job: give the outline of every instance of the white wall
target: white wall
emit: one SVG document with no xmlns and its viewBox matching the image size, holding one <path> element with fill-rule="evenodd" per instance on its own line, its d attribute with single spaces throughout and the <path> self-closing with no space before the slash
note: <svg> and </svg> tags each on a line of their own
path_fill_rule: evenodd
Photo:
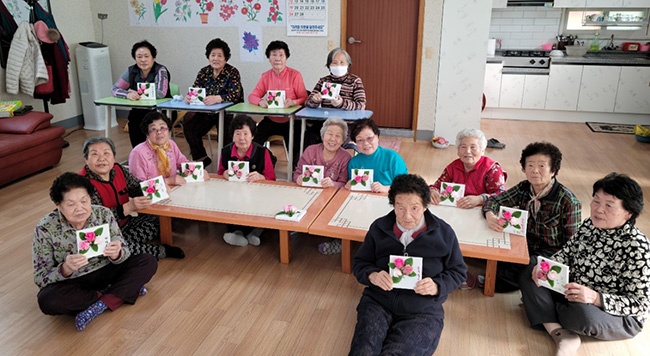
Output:
<svg viewBox="0 0 650 356">
<path fill-rule="evenodd" d="M 559 33 L 560 24 L 562 13 L 562 9 L 558 9 L 543 7 L 513 7 L 515 8 L 492 9 L 492 18 L 489 34 L 490 38 L 498 38 L 502 39 L 502 48 L 521 49 L 532 49 L 539 48 L 543 44 L 552 44 L 556 42 L 555 36 Z"/>
</svg>

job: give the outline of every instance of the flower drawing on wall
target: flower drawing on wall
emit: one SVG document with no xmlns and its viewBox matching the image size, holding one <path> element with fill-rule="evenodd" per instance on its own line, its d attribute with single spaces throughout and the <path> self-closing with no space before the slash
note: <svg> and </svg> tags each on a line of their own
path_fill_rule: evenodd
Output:
<svg viewBox="0 0 650 356">
<path fill-rule="evenodd" d="M 247 16 L 249 22 L 250 21 L 257 21 L 257 16 L 261 9 L 261 6 L 259 2 L 254 2 L 254 0 L 244 0 L 243 5 L 241 9 L 241 13 L 246 16 Z"/>
<path fill-rule="evenodd" d="M 167 0 L 154 0 L 153 3 L 153 9 L 155 20 L 155 22 L 158 22 L 159 17 L 165 12 L 167 11 L 167 7 L 163 9 L 163 6 L 165 6 L 167 2 Z"/>
<path fill-rule="evenodd" d="M 277 0 L 268 0 L 269 6 L 269 10 L 267 18 L 267 22 L 271 22 L 276 23 L 280 21 L 282 21 L 282 12 L 280 12 L 279 6 L 279 1 Z"/>
<path fill-rule="evenodd" d="M 130 0 L 130 5 L 133 10 L 134 14 L 138 16 L 138 20 L 144 19 L 143 18 L 146 12 L 145 5 L 137 0 Z"/>
<path fill-rule="evenodd" d="M 255 35 L 250 32 L 244 31 L 243 37 L 244 43 L 243 48 L 246 50 L 250 53 L 259 49 L 259 41 L 256 35 Z"/>
<path fill-rule="evenodd" d="M 212 1 L 204 0 L 196 0 L 197 3 L 199 7 L 199 14 L 206 14 L 209 12 L 211 12 L 214 7 L 214 3 Z"/>
<path fill-rule="evenodd" d="M 221 0 L 220 10 L 219 11 L 219 15 L 224 21 L 228 21 L 236 12 L 238 9 L 238 5 L 234 4 L 234 0 Z"/>
<path fill-rule="evenodd" d="M 175 5 L 175 9 L 174 16 L 176 20 L 177 21 L 181 21 L 186 22 L 191 18 L 190 1 L 191 0 L 176 0 Z"/>
</svg>

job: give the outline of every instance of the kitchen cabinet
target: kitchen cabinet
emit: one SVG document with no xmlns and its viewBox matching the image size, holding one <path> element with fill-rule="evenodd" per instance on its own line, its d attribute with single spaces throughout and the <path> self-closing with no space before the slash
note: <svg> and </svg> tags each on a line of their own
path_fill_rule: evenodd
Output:
<svg viewBox="0 0 650 356">
<path fill-rule="evenodd" d="M 546 97 L 546 102 L 545 109 L 554 110 L 561 110 L 576 111 L 583 69 L 583 65 L 573 65 L 551 64 Z"/>
<path fill-rule="evenodd" d="M 506 8 L 507 6 L 507 0 L 493 0 L 493 4 L 492 8 Z"/>
<path fill-rule="evenodd" d="M 582 76 L 577 107 L 577 111 L 598 112 L 614 112 L 615 103 L 621 70 L 621 66 L 594 66 L 588 65 L 583 68 Z"/>
<path fill-rule="evenodd" d="M 623 7 L 642 8 L 649 8 L 650 6 L 650 0 L 623 0 Z"/>
<path fill-rule="evenodd" d="M 581 8 L 585 7 L 585 0 L 555 0 L 553 6 L 555 8 Z"/>
<path fill-rule="evenodd" d="M 515 74 L 503 74 L 502 77 L 500 94 L 499 107 L 504 108 L 522 108 L 522 101 L 525 79 L 525 75 Z"/>
<path fill-rule="evenodd" d="M 619 113 L 629 113 L 650 114 L 650 67 L 622 67 L 620 75 L 615 103 L 614 112 Z"/>
<path fill-rule="evenodd" d="M 585 5 L 585 7 L 611 7 L 609 8 L 616 7 L 622 7 L 623 5 L 623 0 L 586 0 Z"/>
<path fill-rule="evenodd" d="M 498 107 L 499 103 L 503 64 L 502 62 L 498 63 L 487 63 L 486 66 L 484 81 L 484 90 L 483 92 L 486 97 L 486 107 Z"/>
<path fill-rule="evenodd" d="M 525 75 L 521 108 L 526 109 L 545 109 L 545 104 L 549 75 Z"/>
</svg>

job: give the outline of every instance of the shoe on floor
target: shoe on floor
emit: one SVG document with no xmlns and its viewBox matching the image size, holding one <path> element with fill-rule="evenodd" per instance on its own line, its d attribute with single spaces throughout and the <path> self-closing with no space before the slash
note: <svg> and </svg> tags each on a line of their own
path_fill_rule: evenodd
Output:
<svg viewBox="0 0 650 356">
<path fill-rule="evenodd" d="M 320 244 L 319 243 L 318 249 L 321 254 L 329 255 L 336 254 L 340 254 L 341 252 L 341 241 L 339 240 L 335 240 L 328 242 L 324 242 Z"/>
<path fill-rule="evenodd" d="M 162 245 L 165 251 L 166 257 L 171 258 L 183 259 L 185 256 L 184 252 L 181 248 L 174 246 L 173 246 L 165 244 Z"/>
<path fill-rule="evenodd" d="M 260 237 L 262 233 L 264 230 L 260 228 L 256 228 L 246 235 L 246 238 L 249 244 L 253 246 L 259 246 L 261 241 L 260 242 Z"/>
<path fill-rule="evenodd" d="M 482 283 L 481 281 L 480 276 L 476 276 L 468 272 L 466 280 L 462 283 L 459 289 L 464 290 L 468 290 L 476 288 L 480 289 L 484 287 L 483 286 L 484 278 Z"/>
<path fill-rule="evenodd" d="M 231 245 L 236 246 L 245 246 L 249 243 L 246 237 L 244 236 L 242 231 L 238 230 L 234 232 L 228 232 L 223 235 L 223 238 L 225 242 Z"/>
<path fill-rule="evenodd" d="M 506 145 L 500 142 L 496 139 L 495 138 L 491 138 L 488 140 L 487 147 L 492 148 L 502 149 L 506 147 Z"/>
</svg>

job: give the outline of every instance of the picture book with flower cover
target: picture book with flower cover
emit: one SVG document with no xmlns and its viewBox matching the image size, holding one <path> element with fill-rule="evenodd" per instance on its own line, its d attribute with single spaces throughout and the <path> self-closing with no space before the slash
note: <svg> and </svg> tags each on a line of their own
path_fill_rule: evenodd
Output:
<svg viewBox="0 0 650 356">
<path fill-rule="evenodd" d="M 563 294 L 565 291 L 565 284 L 569 283 L 569 268 L 568 266 L 538 255 L 537 259 L 538 263 L 537 270 L 537 276 L 538 284 L 541 286 Z"/>
<path fill-rule="evenodd" d="M 439 193 L 440 193 L 440 205 L 457 206 L 457 202 L 460 198 L 464 197 L 465 189 L 465 184 L 460 184 L 454 183 L 442 182 Z"/>
<path fill-rule="evenodd" d="M 518 235 L 526 236 L 527 226 L 528 211 L 512 208 L 501 206 L 498 214 L 499 224 L 504 228 L 503 232 L 512 233 Z"/>
<path fill-rule="evenodd" d="M 284 206 L 282 210 L 275 214 L 275 219 L 281 220 L 292 221 L 296 222 L 300 221 L 307 211 L 299 209 L 292 205 L 289 204 Z"/>
<path fill-rule="evenodd" d="M 389 255 L 389 273 L 393 282 L 393 287 L 403 289 L 414 289 L 418 281 L 422 280 L 422 268 L 423 258 L 421 257 L 391 255 Z"/>
<path fill-rule="evenodd" d="M 325 81 L 322 85 L 321 92 L 321 97 L 324 99 L 332 100 L 333 99 L 337 99 L 339 95 L 341 88 L 342 85 L 338 83 L 326 82 Z"/>
<path fill-rule="evenodd" d="M 90 258 L 97 256 L 103 255 L 104 251 L 110 240 L 110 233 L 109 224 L 104 224 L 97 226 L 76 231 L 77 249 L 78 253 Z"/>
<path fill-rule="evenodd" d="M 191 182 L 204 182 L 204 171 L 203 166 L 204 166 L 203 162 L 185 162 L 181 164 L 181 170 L 179 175 L 184 178 L 186 182 L 190 183 Z"/>
<path fill-rule="evenodd" d="M 205 105 L 204 101 L 206 97 L 206 90 L 205 88 L 193 87 L 189 87 L 188 96 L 190 101 L 189 105 Z"/>
<path fill-rule="evenodd" d="M 268 90 L 264 98 L 267 104 L 267 108 L 284 108 L 286 98 L 284 90 Z"/>
<path fill-rule="evenodd" d="M 155 83 L 137 82 L 139 83 L 136 83 L 137 92 L 140 96 L 140 100 L 156 100 L 156 90 Z"/>
<path fill-rule="evenodd" d="M 302 186 L 318 187 L 322 187 L 322 183 L 324 172 L 324 166 L 320 165 L 303 165 L 302 182 Z"/>
<path fill-rule="evenodd" d="M 371 187 L 373 182 L 373 169 L 355 169 L 357 168 L 351 170 L 352 176 L 349 178 L 351 179 L 350 184 L 350 189 L 353 191 L 371 191 Z"/>
<path fill-rule="evenodd" d="M 144 196 L 148 197 L 152 202 L 152 203 L 156 203 L 165 199 L 169 198 L 166 185 L 164 179 L 161 175 L 145 181 L 140 183 Z"/>
<path fill-rule="evenodd" d="M 228 168 L 227 172 L 229 181 L 240 182 L 246 182 L 249 171 L 249 161 L 228 161 Z"/>
</svg>

